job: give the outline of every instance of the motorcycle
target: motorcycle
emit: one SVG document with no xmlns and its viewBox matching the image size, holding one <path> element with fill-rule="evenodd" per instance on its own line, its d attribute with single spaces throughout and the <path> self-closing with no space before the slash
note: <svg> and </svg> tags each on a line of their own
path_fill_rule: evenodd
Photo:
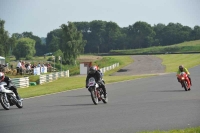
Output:
<svg viewBox="0 0 200 133">
<path fill-rule="evenodd" d="M 16 97 L 15 93 L 11 90 L 8 89 L 8 87 L 4 87 L 8 84 L 4 82 L 0 82 L 0 102 L 2 106 L 5 110 L 9 110 L 11 108 L 9 107 L 15 105 L 19 108 L 22 108 L 23 106 L 23 99 L 18 100 Z"/>
<path fill-rule="evenodd" d="M 183 88 L 184 86 L 185 91 L 188 91 L 192 89 L 190 89 L 191 85 L 190 81 L 186 73 L 185 72 L 181 72 L 178 76 L 178 78 L 182 86 Z"/>
<path fill-rule="evenodd" d="M 88 89 L 91 94 L 91 98 L 94 104 L 97 105 L 99 101 L 104 101 L 102 102 L 106 104 L 108 102 L 108 98 L 104 98 L 104 97 L 103 93 L 104 95 L 102 88 L 100 88 L 98 84 L 96 82 L 94 77 L 90 77 L 92 78 L 89 78 L 88 85 Z"/>
</svg>

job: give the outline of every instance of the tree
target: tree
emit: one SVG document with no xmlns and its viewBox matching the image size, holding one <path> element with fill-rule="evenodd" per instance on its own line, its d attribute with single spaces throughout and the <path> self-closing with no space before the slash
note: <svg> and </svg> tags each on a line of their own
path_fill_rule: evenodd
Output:
<svg viewBox="0 0 200 133">
<path fill-rule="evenodd" d="M 60 46 L 57 44 L 60 44 L 60 39 L 62 36 L 62 29 L 56 29 L 52 31 L 47 34 L 46 43 L 47 51 L 50 52 L 54 52 L 60 49 Z"/>
<path fill-rule="evenodd" d="M 4 55 L 6 57 L 8 54 L 9 50 L 9 46 L 8 42 L 9 38 L 9 33 L 6 31 L 5 31 L 4 27 L 5 21 L 0 19 L 0 52 L 1 54 L 0 55 Z"/>
<path fill-rule="evenodd" d="M 150 24 L 149 24 L 145 22 L 144 22 L 139 21 L 134 24 L 130 26 L 129 25 L 129 30 L 128 35 L 131 45 L 132 43 L 132 48 L 141 48 L 150 47 L 152 44 L 154 39 L 155 33 L 153 29 Z"/>
<path fill-rule="evenodd" d="M 17 40 L 17 44 L 13 51 L 14 56 L 15 54 L 16 59 L 25 58 L 34 56 L 36 52 L 35 47 L 35 40 L 28 38 L 19 38 L 21 39 Z"/>
<path fill-rule="evenodd" d="M 81 39 L 83 38 L 83 37 L 82 33 L 76 29 L 75 25 L 71 22 L 68 22 L 68 25 L 63 24 L 61 25 L 62 33 L 61 43 L 61 47 L 60 47 L 63 53 L 64 59 L 64 61 L 68 64 L 74 64 L 75 62 L 75 61 L 80 54 L 84 51 L 84 47 L 86 43 L 86 40 Z"/>
</svg>

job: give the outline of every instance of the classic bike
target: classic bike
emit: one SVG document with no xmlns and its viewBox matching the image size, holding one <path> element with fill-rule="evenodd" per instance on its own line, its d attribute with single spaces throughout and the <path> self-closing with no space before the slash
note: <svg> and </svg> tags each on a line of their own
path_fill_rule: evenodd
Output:
<svg viewBox="0 0 200 133">
<path fill-rule="evenodd" d="M 190 89 L 191 85 L 190 81 L 186 73 L 185 72 L 181 72 L 178 76 L 178 78 L 182 86 L 183 88 L 184 86 L 185 91 L 188 91 L 192 89 Z"/>
<path fill-rule="evenodd" d="M 7 89 L 9 88 L 5 86 L 8 84 L 4 82 L 0 82 L 0 102 L 2 106 L 5 110 L 9 110 L 11 108 L 9 107 L 15 105 L 19 108 L 22 108 L 23 106 L 23 99 L 18 100 L 16 97 L 15 93 L 11 90 Z"/>
<path fill-rule="evenodd" d="M 96 82 L 94 77 L 90 77 L 92 78 L 89 78 L 88 85 L 88 90 L 89 90 L 91 94 L 91 98 L 94 104 L 97 105 L 99 101 L 104 101 L 102 102 L 106 104 L 108 102 L 108 98 L 104 98 L 104 97 L 103 93 L 104 95 L 102 88 L 100 88 L 98 84 Z"/>
</svg>

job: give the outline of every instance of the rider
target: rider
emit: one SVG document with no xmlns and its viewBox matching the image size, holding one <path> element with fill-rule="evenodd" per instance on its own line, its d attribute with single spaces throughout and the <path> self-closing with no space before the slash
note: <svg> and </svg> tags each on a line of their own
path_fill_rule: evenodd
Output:
<svg viewBox="0 0 200 133">
<path fill-rule="evenodd" d="M 93 66 L 96 67 L 97 71 L 100 73 L 101 77 L 102 80 L 103 78 L 103 74 L 98 66 Z"/>
<path fill-rule="evenodd" d="M 101 87 L 104 92 L 104 97 L 105 99 L 107 95 L 105 85 L 102 80 L 100 72 L 98 71 L 96 66 L 92 66 L 91 68 L 90 66 L 89 72 L 86 78 L 86 88 L 88 88 L 87 84 L 89 79 L 89 78 L 94 77 L 99 86 Z"/>
<path fill-rule="evenodd" d="M 178 77 L 178 76 L 181 72 L 185 72 L 187 75 L 190 81 L 191 86 L 192 85 L 191 78 L 190 79 L 190 74 L 187 68 L 186 68 L 182 65 L 180 65 L 178 71 L 177 70 L 177 75 L 176 75 L 179 83 L 180 81 Z"/>
<path fill-rule="evenodd" d="M 17 91 L 17 88 L 16 87 L 11 85 L 11 80 L 8 76 L 4 76 L 6 75 L 2 72 L 0 72 L 0 82 L 4 82 L 3 81 L 7 83 L 7 87 L 15 93 L 17 99 L 20 100 L 21 99 Z"/>
</svg>

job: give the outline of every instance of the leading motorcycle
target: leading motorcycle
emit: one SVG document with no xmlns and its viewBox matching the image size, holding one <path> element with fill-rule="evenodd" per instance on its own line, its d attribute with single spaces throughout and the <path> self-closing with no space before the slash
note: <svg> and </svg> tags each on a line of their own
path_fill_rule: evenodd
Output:
<svg viewBox="0 0 200 133">
<path fill-rule="evenodd" d="M 178 78 L 182 86 L 183 88 L 184 86 L 185 91 L 188 91 L 192 89 L 190 89 L 191 85 L 190 81 L 186 73 L 185 72 L 181 72 L 178 76 Z"/>
<path fill-rule="evenodd" d="M 16 97 L 15 93 L 11 90 L 7 89 L 9 88 L 5 86 L 8 84 L 4 82 L 0 82 L 0 102 L 2 106 L 5 110 L 9 110 L 11 108 L 9 107 L 15 105 L 19 108 L 22 108 L 23 106 L 23 99 L 18 100 Z"/>
<path fill-rule="evenodd" d="M 100 87 L 99 86 L 96 82 L 94 77 L 90 77 L 92 78 L 89 78 L 88 83 L 88 90 L 90 91 L 92 100 L 95 105 L 97 105 L 99 101 L 104 101 L 102 102 L 106 104 L 108 102 L 108 98 L 104 98 L 104 97 L 103 93 L 104 95 L 102 88 Z"/>
</svg>

